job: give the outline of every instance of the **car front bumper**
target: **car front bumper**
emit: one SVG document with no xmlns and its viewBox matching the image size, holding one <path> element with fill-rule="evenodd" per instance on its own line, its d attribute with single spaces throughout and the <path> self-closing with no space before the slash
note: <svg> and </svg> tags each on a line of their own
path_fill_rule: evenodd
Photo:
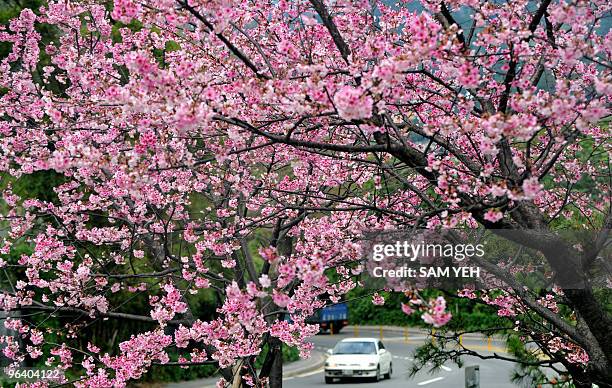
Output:
<svg viewBox="0 0 612 388">
<path fill-rule="evenodd" d="M 355 378 L 372 377 L 376 377 L 377 369 L 343 369 L 325 368 L 325 377 L 340 378 Z"/>
</svg>

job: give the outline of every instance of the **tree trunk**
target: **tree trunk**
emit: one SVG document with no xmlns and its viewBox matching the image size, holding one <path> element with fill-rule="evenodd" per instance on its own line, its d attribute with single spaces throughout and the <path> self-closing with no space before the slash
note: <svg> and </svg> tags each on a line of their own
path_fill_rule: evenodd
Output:
<svg viewBox="0 0 612 388">
<path fill-rule="evenodd" d="M 592 388 L 592 381 L 589 377 L 588 371 L 586 372 L 579 366 L 564 363 L 568 372 L 572 378 L 572 382 L 575 388 Z"/>
<path fill-rule="evenodd" d="M 270 346 L 271 350 L 274 349 L 274 354 L 271 368 L 269 378 L 269 388 L 282 388 L 283 373 L 282 356 L 282 348 L 283 344 L 278 338 L 272 337 L 270 342 Z"/>
<path fill-rule="evenodd" d="M 242 376 L 241 372 L 242 368 L 242 361 L 238 361 L 238 363 L 232 368 L 233 378 L 231 385 L 232 388 L 241 388 L 242 384 Z"/>
<path fill-rule="evenodd" d="M 282 382 L 283 373 L 282 366 L 282 341 L 275 337 L 269 337 L 267 341 L 269 349 L 259 374 L 259 378 L 269 378 L 269 384 L 270 388 L 282 388 Z"/>
<path fill-rule="evenodd" d="M 569 289 L 564 291 L 565 295 L 571 302 L 584 319 L 593 334 L 597 340 L 600 348 L 602 349 L 606 357 L 608 364 L 612 366 L 612 323 L 608 314 L 603 309 L 601 305 L 597 300 L 591 289 Z M 607 371 L 612 374 L 612 367 Z M 612 375 L 610 379 L 612 382 Z"/>
</svg>

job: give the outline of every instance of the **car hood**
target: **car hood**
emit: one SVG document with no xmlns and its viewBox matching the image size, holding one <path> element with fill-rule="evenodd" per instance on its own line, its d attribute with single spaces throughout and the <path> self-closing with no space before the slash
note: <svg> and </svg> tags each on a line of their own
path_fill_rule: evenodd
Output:
<svg viewBox="0 0 612 388">
<path fill-rule="evenodd" d="M 378 355 L 351 354 L 338 354 L 336 355 L 330 355 L 326 360 L 330 365 L 334 364 L 339 367 L 350 366 L 366 366 L 370 363 L 378 363 L 379 359 Z"/>
</svg>

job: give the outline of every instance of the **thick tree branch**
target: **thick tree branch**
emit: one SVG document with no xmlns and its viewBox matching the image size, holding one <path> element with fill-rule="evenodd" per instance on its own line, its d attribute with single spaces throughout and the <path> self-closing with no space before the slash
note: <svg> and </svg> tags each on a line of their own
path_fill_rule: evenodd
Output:
<svg viewBox="0 0 612 388">
<path fill-rule="evenodd" d="M 342 57 L 347 64 L 349 63 L 349 57 L 351 53 L 349 46 L 343 38 L 341 34 L 328 11 L 328 10 L 323 1 L 319 0 L 309 0 L 321 18 L 324 24 L 328 30 L 336 46 L 340 52 Z"/>
<path fill-rule="evenodd" d="M 534 15 L 529 25 L 529 29 L 533 34 L 537 28 L 541 20 L 545 15 L 548 7 L 552 1 L 553 0 L 543 0 L 538 9 Z"/>
<path fill-rule="evenodd" d="M 464 47 L 464 49 L 467 48 L 465 37 L 462 31 L 461 32 L 461 27 L 456 21 L 450 12 L 450 11 L 444 2 L 441 2 L 440 7 L 440 12 L 436 14 L 436 16 L 446 29 L 452 25 L 456 25 L 459 30 L 456 35 L 458 40 Z"/>
</svg>

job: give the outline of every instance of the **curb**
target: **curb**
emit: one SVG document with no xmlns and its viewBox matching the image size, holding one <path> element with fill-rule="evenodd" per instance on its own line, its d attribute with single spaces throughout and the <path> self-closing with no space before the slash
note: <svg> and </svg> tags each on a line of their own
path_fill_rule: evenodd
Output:
<svg viewBox="0 0 612 388">
<path fill-rule="evenodd" d="M 355 328 L 371 331 L 375 331 L 377 332 L 382 328 L 386 332 L 396 333 L 400 334 L 404 334 L 406 330 L 409 330 L 411 335 L 415 334 L 420 335 L 426 336 L 430 334 L 430 330 L 424 328 L 418 327 L 412 327 L 377 325 L 348 325 L 343 328 L 347 332 L 355 330 Z M 475 333 L 469 333 L 462 336 L 467 339 L 479 340 L 488 338 L 483 334 Z M 497 342 L 502 340 L 497 336 L 492 336 L 492 341 Z"/>
<path fill-rule="evenodd" d="M 311 354 L 311 358 L 318 357 L 318 360 L 311 365 L 306 366 L 301 368 L 298 368 L 294 370 L 287 371 L 283 371 L 283 379 L 297 376 L 303 374 L 316 371 L 317 370 L 324 366 L 325 360 L 326 358 L 322 352 L 314 351 Z"/>
</svg>

